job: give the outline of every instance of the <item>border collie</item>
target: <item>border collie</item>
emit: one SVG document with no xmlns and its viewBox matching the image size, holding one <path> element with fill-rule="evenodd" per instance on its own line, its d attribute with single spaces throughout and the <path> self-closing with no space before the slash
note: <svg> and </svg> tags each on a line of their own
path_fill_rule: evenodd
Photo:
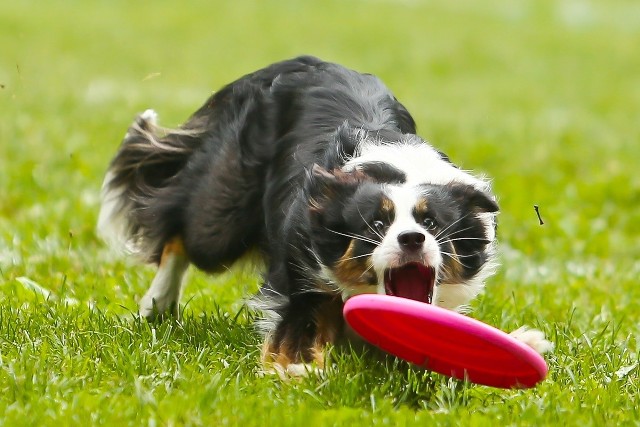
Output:
<svg viewBox="0 0 640 427">
<path fill-rule="evenodd" d="M 158 127 L 155 112 L 148 110 L 135 119 L 110 165 L 104 181 L 99 226 L 100 233 L 143 261 L 158 265 L 157 274 L 139 304 L 141 316 L 154 321 L 168 314 L 178 316 L 183 275 L 190 263 L 207 272 L 218 273 L 248 252 L 257 250 L 265 262 L 264 283 L 252 303 L 265 314 L 260 324 L 264 332 L 263 361 L 281 371 L 297 374 L 306 363 L 324 364 L 324 347 L 354 337 L 341 316 L 344 301 L 356 294 L 371 293 L 394 295 L 460 311 L 482 290 L 484 281 L 494 270 L 497 204 L 488 181 L 456 167 L 449 158 L 416 135 L 416 126 L 411 115 L 378 78 L 310 57 L 301 57 L 272 65 L 234 81 L 210 97 L 180 129 L 168 130 Z M 542 353 L 552 348 L 540 331 L 520 329 L 513 334 Z"/>
</svg>

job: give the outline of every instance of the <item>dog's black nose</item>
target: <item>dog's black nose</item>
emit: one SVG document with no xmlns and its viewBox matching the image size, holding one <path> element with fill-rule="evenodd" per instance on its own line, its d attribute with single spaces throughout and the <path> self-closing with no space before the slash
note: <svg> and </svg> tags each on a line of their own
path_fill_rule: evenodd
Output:
<svg viewBox="0 0 640 427">
<path fill-rule="evenodd" d="M 398 241 L 403 249 L 410 250 L 417 250 L 421 248 L 425 240 L 425 234 L 418 232 L 403 232 L 398 235 Z"/>
</svg>

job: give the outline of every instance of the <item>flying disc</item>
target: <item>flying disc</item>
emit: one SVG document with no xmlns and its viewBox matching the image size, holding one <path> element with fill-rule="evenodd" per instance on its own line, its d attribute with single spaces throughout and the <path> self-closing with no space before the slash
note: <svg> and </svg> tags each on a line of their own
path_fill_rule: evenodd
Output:
<svg viewBox="0 0 640 427">
<path fill-rule="evenodd" d="M 483 385 L 504 388 L 528 388 L 534 386 L 546 377 L 548 369 L 545 359 L 530 347 L 500 330 L 477 320 L 443 308 L 417 301 L 388 295 L 362 294 L 350 298 L 345 304 L 343 312 L 347 323 L 365 340 L 387 352 L 412 363 L 441 374 Z"/>
</svg>

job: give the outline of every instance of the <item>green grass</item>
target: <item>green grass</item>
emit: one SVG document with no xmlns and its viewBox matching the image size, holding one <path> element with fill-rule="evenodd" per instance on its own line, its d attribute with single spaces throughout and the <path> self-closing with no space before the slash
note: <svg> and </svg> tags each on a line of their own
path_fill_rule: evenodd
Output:
<svg viewBox="0 0 640 427">
<path fill-rule="evenodd" d="M 640 9 L 634 0 L 408 1 L 185 1 L 24 1 L 3 3 L 0 22 L 0 425 L 517 425 L 638 425 L 639 378 L 640 272 L 640 149 L 640 54 Z M 259 374 L 259 338 L 251 327 L 251 314 L 242 309 L 242 298 L 257 289 L 259 279 L 248 271 L 211 278 L 192 271 L 185 293 L 184 320 L 153 327 L 132 315 L 154 272 L 109 252 L 94 234 L 101 179 L 133 115 L 149 107 L 156 108 L 164 125 L 177 126 L 219 86 L 262 65 L 301 53 L 310 53 L 379 75 L 416 116 L 420 134 L 449 154 L 459 165 L 491 175 L 502 207 L 499 230 L 502 267 L 475 305 L 474 317 L 508 331 L 524 323 L 544 330 L 556 344 L 547 380 L 532 390 L 501 390 L 461 383 L 390 360 L 342 352 L 323 376 L 287 383 Z M 48 299 L 24 285 L 33 282 L 53 293 Z M 532 205 L 539 205 L 546 225 L 539 226 Z"/>
</svg>

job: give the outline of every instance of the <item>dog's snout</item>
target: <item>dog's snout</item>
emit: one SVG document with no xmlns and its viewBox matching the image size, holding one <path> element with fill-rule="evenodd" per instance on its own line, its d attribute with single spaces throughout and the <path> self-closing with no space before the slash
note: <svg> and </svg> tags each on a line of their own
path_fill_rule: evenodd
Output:
<svg viewBox="0 0 640 427">
<path fill-rule="evenodd" d="M 416 250 L 421 248 L 425 240 L 425 235 L 420 232 L 403 232 L 398 235 L 398 241 L 403 249 L 410 250 Z"/>
</svg>

